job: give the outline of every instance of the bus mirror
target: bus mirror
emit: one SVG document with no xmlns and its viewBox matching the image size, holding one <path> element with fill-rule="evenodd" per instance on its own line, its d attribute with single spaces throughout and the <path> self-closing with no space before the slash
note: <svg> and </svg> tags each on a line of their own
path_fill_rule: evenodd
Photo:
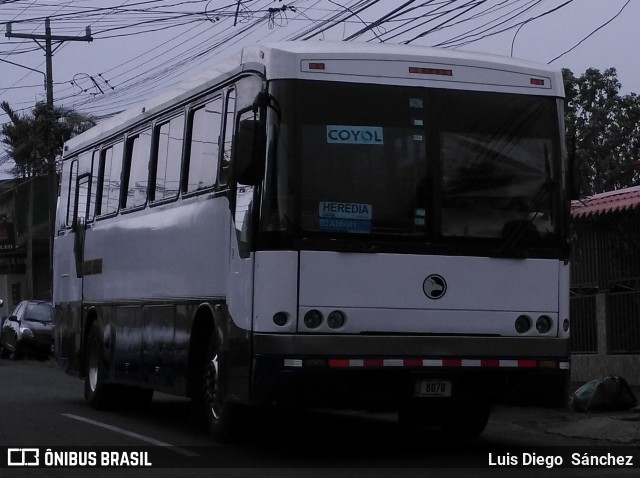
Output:
<svg viewBox="0 0 640 478">
<path fill-rule="evenodd" d="M 252 111 L 256 113 L 261 109 L 268 107 L 271 101 L 271 96 L 265 91 L 260 91 L 256 96 L 253 103 L 252 107 Z"/>
<path fill-rule="evenodd" d="M 265 134 L 264 125 L 261 121 L 251 118 L 239 120 L 235 143 L 234 165 L 236 173 L 236 180 L 239 184 L 246 185 L 258 185 L 262 179 L 264 164 L 266 138 Z"/>
</svg>

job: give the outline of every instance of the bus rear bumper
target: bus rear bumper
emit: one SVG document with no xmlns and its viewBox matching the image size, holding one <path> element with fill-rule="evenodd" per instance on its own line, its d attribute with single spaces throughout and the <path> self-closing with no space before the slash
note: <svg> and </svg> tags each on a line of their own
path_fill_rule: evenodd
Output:
<svg viewBox="0 0 640 478">
<path fill-rule="evenodd" d="M 377 410 L 396 409 L 408 399 L 416 398 L 418 385 L 424 381 L 445 381 L 450 384 L 452 397 L 463 400 L 480 398 L 493 402 L 524 403 L 532 405 L 561 406 L 567 404 L 570 373 L 567 339 L 541 339 L 465 337 L 375 336 L 254 336 L 253 374 L 251 390 L 252 402 L 259 404 L 298 402 L 318 406 L 373 409 Z"/>
</svg>

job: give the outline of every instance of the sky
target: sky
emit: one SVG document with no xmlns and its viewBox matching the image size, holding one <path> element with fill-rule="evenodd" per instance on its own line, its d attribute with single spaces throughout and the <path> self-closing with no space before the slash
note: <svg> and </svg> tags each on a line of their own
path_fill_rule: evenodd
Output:
<svg viewBox="0 0 640 478">
<path fill-rule="evenodd" d="M 238 51 L 243 45 L 268 41 L 302 39 L 308 41 L 342 40 L 415 44 L 478 51 L 516 57 L 570 69 L 578 76 L 591 67 L 601 70 L 615 66 L 624 93 L 640 93 L 640 64 L 637 53 L 640 0 L 324 0 L 0 0 L 0 101 L 7 101 L 17 112 L 27 112 L 36 102 L 45 100 L 45 61 L 42 41 L 6 37 L 8 22 L 13 34 L 44 35 L 44 18 L 50 17 L 52 36 L 86 37 L 86 26 L 91 28 L 92 41 L 70 41 L 54 45 L 53 75 L 55 102 L 101 118 L 132 106 L 143 98 L 154 96 L 184 78 Z M 4 151 L 0 149 L 0 170 L 10 168 Z M 5 113 L 0 113 L 0 125 L 9 120 Z"/>
</svg>

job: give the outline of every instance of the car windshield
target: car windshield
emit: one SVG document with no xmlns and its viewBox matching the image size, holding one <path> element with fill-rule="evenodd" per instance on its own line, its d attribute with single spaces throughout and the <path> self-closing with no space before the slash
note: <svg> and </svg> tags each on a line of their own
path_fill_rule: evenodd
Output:
<svg viewBox="0 0 640 478">
<path fill-rule="evenodd" d="M 53 322 L 53 311 L 52 307 L 46 304 L 28 304 L 26 310 L 24 317 L 25 320 L 33 321 L 46 322 Z"/>
</svg>

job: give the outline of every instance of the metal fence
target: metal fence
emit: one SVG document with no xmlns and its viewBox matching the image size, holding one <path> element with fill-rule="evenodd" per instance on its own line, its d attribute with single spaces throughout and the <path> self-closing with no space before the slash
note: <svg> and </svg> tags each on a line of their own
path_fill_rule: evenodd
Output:
<svg viewBox="0 0 640 478">
<path fill-rule="evenodd" d="M 571 344 L 573 353 L 598 353 L 598 348 L 598 324 L 605 325 L 607 338 L 606 349 L 599 352 L 605 354 L 640 354 L 640 215 L 637 211 L 612 213 L 574 221 L 571 270 L 572 289 L 571 308 Z M 603 312 L 605 317 L 597 317 L 596 294 L 606 302 Z"/>
<path fill-rule="evenodd" d="M 587 354 L 597 353 L 598 349 L 597 338 L 596 295 L 572 295 L 570 302 L 571 336 L 571 349 L 572 353 Z"/>
<path fill-rule="evenodd" d="M 629 291 L 627 292 L 621 292 L 609 293 L 607 297 L 607 306 L 608 342 L 609 353 L 614 354 L 635 354 L 640 353 L 640 291 Z"/>
</svg>

